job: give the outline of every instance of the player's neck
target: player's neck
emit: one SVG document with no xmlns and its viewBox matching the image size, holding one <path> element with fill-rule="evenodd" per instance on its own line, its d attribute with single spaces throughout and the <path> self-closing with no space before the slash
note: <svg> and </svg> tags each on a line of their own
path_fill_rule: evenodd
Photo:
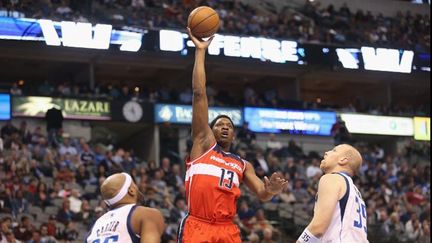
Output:
<svg viewBox="0 0 432 243">
<path fill-rule="evenodd" d="M 333 169 L 333 170 L 326 172 L 326 174 L 341 173 L 345 174 L 351 177 L 353 176 L 353 173 L 345 168 L 336 167 L 336 168 Z"/>
<path fill-rule="evenodd" d="M 126 205 L 135 204 L 134 202 L 124 201 L 126 202 L 121 202 L 117 204 L 110 208 L 110 210 L 116 209 L 122 207 Z"/>
</svg>

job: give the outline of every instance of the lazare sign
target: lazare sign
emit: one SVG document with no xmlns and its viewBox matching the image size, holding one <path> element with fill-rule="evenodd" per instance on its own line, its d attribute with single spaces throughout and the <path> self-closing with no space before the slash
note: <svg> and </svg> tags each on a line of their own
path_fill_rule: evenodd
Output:
<svg viewBox="0 0 432 243">
<path fill-rule="evenodd" d="M 33 19 L 19 18 L 19 19 L 0 17 L 0 39 L 38 41 L 43 41 L 49 46 L 59 46 L 95 49 L 109 49 L 110 44 L 119 45 L 120 51 L 126 51 L 137 52 L 141 47 L 143 34 L 129 31 L 125 31 L 113 30 L 111 25 L 103 24 L 99 24 L 93 25 L 89 23 L 85 23 L 65 21 L 57 22 L 51 20 L 41 19 L 37 20 Z"/>
<path fill-rule="evenodd" d="M 301 134 L 306 135 L 316 135 L 329 136 L 331 133 L 331 127 L 336 121 L 336 112 L 309 111 L 293 110 L 281 109 L 263 108 L 245 107 L 244 112 L 245 121 L 248 122 L 248 126 L 250 130 L 256 132 L 279 133 Z"/>
<path fill-rule="evenodd" d="M 344 121 L 349 132 L 355 134 L 385 135 L 404 136 L 413 136 L 414 132 L 413 119 L 405 117 L 381 116 L 355 114 L 343 113 L 339 115 L 343 121 Z"/>
<path fill-rule="evenodd" d="M 65 119 L 73 119 L 96 120 L 111 120 L 111 106 L 109 101 L 86 100 L 76 99 L 67 99 L 47 97 L 29 96 L 12 96 L 12 115 L 15 117 L 44 117 L 47 110 L 54 108 L 61 110 Z"/>
<path fill-rule="evenodd" d="M 191 124 L 192 118 L 192 106 L 188 105 L 183 105 L 161 104 L 156 104 L 154 109 L 155 113 L 155 122 L 160 123 L 164 122 L 168 122 L 176 124 Z M 222 114 L 229 116 L 232 120 L 235 126 L 241 126 L 243 123 L 242 108 L 216 107 L 209 107 L 208 113 L 209 117 L 209 121 L 211 121 L 219 115 Z"/>
</svg>

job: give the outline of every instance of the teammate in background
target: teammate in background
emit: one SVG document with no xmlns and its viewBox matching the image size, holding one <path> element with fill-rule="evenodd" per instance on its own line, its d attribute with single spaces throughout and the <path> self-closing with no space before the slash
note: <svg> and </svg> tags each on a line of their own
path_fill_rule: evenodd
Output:
<svg viewBox="0 0 432 243">
<path fill-rule="evenodd" d="M 248 162 L 242 159 L 237 155 L 228 153 L 234 138 L 234 125 L 231 119 L 225 115 L 220 115 L 213 120 L 209 127 L 208 120 L 208 104 L 206 92 L 206 79 L 204 66 L 206 50 L 211 42 L 212 38 L 206 41 L 196 39 L 188 29 L 191 38 L 196 48 L 192 82 L 193 90 L 192 147 L 189 158 L 186 162 L 186 175 L 185 180 L 187 201 L 189 211 L 187 216 L 181 222 L 178 233 L 178 241 L 187 243 L 196 242 L 241 242 L 240 231 L 232 221 L 236 213 L 236 203 L 240 195 L 239 185 L 242 181 L 263 201 L 269 200 L 275 195 L 279 193 L 286 187 L 288 182 L 275 173 L 269 180 L 266 176 L 263 183 L 256 175 L 253 166 Z"/>
<path fill-rule="evenodd" d="M 320 167 L 325 173 L 320 179 L 317 193 L 313 219 L 297 240 L 297 243 L 316 243 L 320 242 L 345 243 L 363 243 L 368 242 L 367 237 L 367 231 L 366 206 L 358 189 L 353 183 L 351 177 L 357 173 L 362 163 L 362 158 L 359 152 L 352 146 L 345 144 L 341 144 L 326 152 L 322 161 Z"/>
<path fill-rule="evenodd" d="M 145 243 L 159 243 L 160 239 L 165 227 L 163 218 L 161 214 L 158 210 L 136 205 L 138 202 L 141 194 L 137 186 L 132 180 L 131 176 L 126 173 L 118 173 L 110 176 L 104 181 L 101 187 L 101 192 L 102 196 L 110 210 L 100 217 L 94 224 L 85 241 L 87 243 L 134 243 L 138 242 Z"/>
</svg>

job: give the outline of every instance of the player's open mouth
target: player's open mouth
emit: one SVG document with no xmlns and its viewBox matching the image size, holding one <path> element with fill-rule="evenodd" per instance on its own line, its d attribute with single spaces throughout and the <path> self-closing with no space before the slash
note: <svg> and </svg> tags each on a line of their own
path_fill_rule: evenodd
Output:
<svg viewBox="0 0 432 243">
<path fill-rule="evenodd" d="M 226 132 L 222 132 L 221 135 L 222 138 L 228 138 L 228 133 Z"/>
</svg>

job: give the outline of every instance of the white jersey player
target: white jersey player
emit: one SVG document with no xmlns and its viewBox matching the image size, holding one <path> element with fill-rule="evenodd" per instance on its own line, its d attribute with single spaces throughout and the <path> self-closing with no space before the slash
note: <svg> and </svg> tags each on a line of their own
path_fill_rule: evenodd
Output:
<svg viewBox="0 0 432 243">
<path fill-rule="evenodd" d="M 162 215 L 158 210 L 136 205 L 141 193 L 129 174 L 123 173 L 120 173 L 109 176 L 103 183 L 101 187 L 101 193 L 105 203 L 109 206 L 110 210 L 100 217 L 95 223 L 85 240 L 85 243 L 134 243 L 138 242 L 153 243 L 159 243 L 162 234 L 164 230 L 164 221 Z"/>
<path fill-rule="evenodd" d="M 342 144 L 325 153 L 324 158 L 321 163 L 320 168 L 326 173 L 320 179 L 318 189 L 313 219 L 300 236 L 297 241 L 299 243 L 367 243 L 367 225 L 366 206 L 357 187 L 353 183 L 351 177 L 356 173 L 361 166 L 362 162 L 362 158 L 359 152 L 353 147 L 346 144 Z"/>
</svg>

